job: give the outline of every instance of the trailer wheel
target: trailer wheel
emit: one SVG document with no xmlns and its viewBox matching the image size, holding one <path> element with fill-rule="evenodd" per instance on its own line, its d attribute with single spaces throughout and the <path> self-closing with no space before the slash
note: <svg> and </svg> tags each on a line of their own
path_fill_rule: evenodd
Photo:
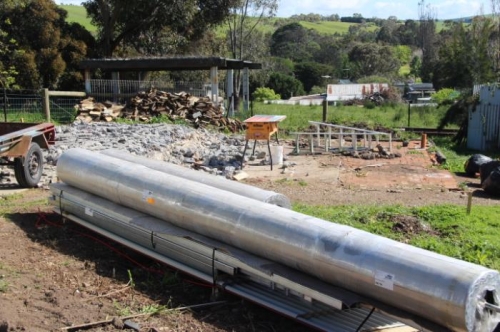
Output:
<svg viewBox="0 0 500 332">
<path fill-rule="evenodd" d="M 23 158 L 16 158 L 14 167 L 15 175 L 17 181 L 20 186 L 26 188 L 32 188 L 36 187 L 41 178 L 43 170 L 43 156 L 42 151 L 40 147 L 37 143 L 31 143 L 30 147 L 26 155 L 24 165 L 23 162 Z"/>
</svg>

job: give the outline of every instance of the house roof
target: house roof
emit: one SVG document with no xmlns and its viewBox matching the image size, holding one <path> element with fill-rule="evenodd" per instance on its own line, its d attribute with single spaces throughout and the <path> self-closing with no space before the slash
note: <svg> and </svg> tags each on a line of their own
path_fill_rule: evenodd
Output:
<svg viewBox="0 0 500 332">
<path fill-rule="evenodd" d="M 409 84 L 408 88 L 409 86 L 410 91 L 427 91 L 434 90 L 433 84 L 431 83 L 412 83 L 414 84 Z"/>
</svg>

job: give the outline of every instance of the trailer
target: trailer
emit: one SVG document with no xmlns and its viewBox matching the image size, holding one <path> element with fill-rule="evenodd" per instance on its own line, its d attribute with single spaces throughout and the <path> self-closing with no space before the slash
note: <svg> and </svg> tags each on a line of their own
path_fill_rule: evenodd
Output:
<svg viewBox="0 0 500 332">
<path fill-rule="evenodd" d="M 16 123 L 0 122 L 0 165 L 13 167 L 16 180 L 21 187 L 26 188 L 31 188 L 36 187 L 41 178 L 43 171 L 43 164 L 44 162 L 42 149 L 47 149 L 55 143 L 55 126 L 51 123 L 43 123 L 39 124 L 33 123 Z"/>
</svg>

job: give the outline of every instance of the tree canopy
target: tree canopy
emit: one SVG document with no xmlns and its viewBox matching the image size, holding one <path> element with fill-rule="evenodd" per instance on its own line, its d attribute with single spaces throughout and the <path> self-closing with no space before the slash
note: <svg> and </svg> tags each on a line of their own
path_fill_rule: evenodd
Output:
<svg viewBox="0 0 500 332">
<path fill-rule="evenodd" d="M 16 68 L 16 82 L 24 88 L 35 89 L 42 87 L 56 88 L 61 86 L 63 80 L 75 82 L 82 78 L 78 68 L 79 61 L 85 57 L 92 39 L 89 33 L 77 24 L 67 24 L 66 19 L 67 12 L 61 9 L 51 0 L 17 0 L 13 6 L 4 6 L 0 23 L 0 30 L 8 37 L 11 48 L 8 55 L 1 59 L 3 68 Z M 15 40 L 15 47 L 11 42 Z"/>
<path fill-rule="evenodd" d="M 111 57 L 122 43 L 132 44 L 146 36 L 158 36 L 167 29 L 170 33 L 180 36 L 189 40 L 201 37 L 206 29 L 223 21 L 229 14 L 229 8 L 238 0 L 138 0 L 134 1 L 126 0 L 88 0 L 83 3 L 92 22 L 97 28 L 98 33 L 97 40 L 98 54 L 103 57 Z"/>
</svg>

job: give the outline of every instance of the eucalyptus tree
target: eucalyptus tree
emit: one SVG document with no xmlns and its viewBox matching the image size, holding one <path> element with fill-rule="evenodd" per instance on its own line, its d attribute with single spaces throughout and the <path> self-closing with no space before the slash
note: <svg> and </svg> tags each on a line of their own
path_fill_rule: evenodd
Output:
<svg viewBox="0 0 500 332">
<path fill-rule="evenodd" d="M 434 68 L 437 58 L 436 33 L 436 23 L 435 25 L 436 16 L 435 9 L 430 5 L 425 3 L 425 0 L 421 0 L 418 4 L 420 21 L 418 37 L 418 45 L 422 51 L 422 62 L 420 75 L 423 81 L 428 82 L 432 82 Z"/>
<path fill-rule="evenodd" d="M 258 61 L 263 58 L 267 53 L 267 43 L 266 38 L 262 32 L 258 30 L 259 25 L 266 19 L 274 17 L 277 11 L 279 0 L 235 0 L 230 4 L 229 11 L 229 15 L 226 16 L 225 25 L 227 28 L 227 38 L 229 47 L 229 51 L 233 59 Z M 241 87 L 241 72 L 237 71 L 233 77 L 234 103 L 235 109 L 238 110 L 239 106 L 239 99 Z"/>
</svg>

